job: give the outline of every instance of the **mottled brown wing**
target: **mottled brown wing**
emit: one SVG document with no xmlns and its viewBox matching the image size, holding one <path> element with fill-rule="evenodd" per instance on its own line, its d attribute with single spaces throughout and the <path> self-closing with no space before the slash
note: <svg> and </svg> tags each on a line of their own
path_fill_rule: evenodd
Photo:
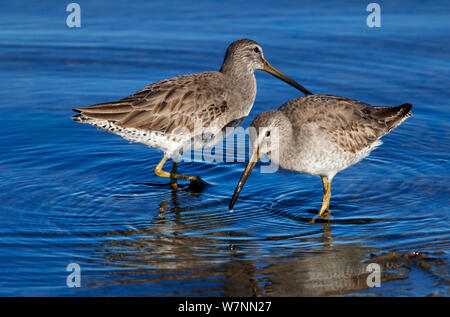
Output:
<svg viewBox="0 0 450 317">
<path fill-rule="evenodd" d="M 339 145 L 343 150 L 355 153 L 365 148 L 370 146 L 380 138 L 398 125 L 406 117 L 410 115 L 411 104 L 405 104 L 395 107 L 375 107 L 359 101 L 337 96 L 327 95 L 313 95 L 296 99 L 290 104 L 285 104 L 281 109 L 290 116 L 295 115 L 301 124 L 306 124 L 312 121 L 312 126 L 329 134 L 332 142 Z"/>
<path fill-rule="evenodd" d="M 114 121 L 117 125 L 128 128 L 144 129 L 166 133 L 170 133 L 177 127 L 182 127 L 192 131 L 196 122 L 202 123 L 203 127 L 212 122 L 228 109 L 223 89 L 214 85 L 215 79 L 213 75 L 194 76 L 196 74 L 176 77 L 155 83 L 144 88 L 134 94 L 119 101 L 104 103 L 82 108 L 74 109 L 83 115 L 92 118 Z"/>
<path fill-rule="evenodd" d="M 333 140 L 337 144 L 344 150 L 353 153 L 357 152 L 370 147 L 379 139 L 400 124 L 403 120 L 411 115 L 410 110 L 413 106 L 408 104 L 392 107 L 387 107 L 383 106 L 377 107 L 354 100 L 348 99 L 336 99 L 331 103 L 333 111 L 330 112 L 330 118 L 335 122 L 333 129 L 329 130 Z"/>
</svg>

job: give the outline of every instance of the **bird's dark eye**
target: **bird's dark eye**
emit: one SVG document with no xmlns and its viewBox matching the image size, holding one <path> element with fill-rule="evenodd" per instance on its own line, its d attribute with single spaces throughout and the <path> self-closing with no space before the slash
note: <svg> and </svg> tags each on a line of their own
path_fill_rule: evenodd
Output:
<svg viewBox="0 0 450 317">
<path fill-rule="evenodd" d="M 267 136 L 265 137 L 269 137 L 270 135 L 270 131 L 267 131 L 265 135 Z"/>
<path fill-rule="evenodd" d="M 253 49 L 255 53 L 259 53 L 259 49 L 260 48 L 256 47 Z"/>
</svg>

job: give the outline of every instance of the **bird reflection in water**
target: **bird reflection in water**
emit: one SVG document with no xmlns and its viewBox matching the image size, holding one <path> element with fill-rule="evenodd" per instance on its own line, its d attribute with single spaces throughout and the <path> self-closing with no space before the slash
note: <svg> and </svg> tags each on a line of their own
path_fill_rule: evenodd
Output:
<svg viewBox="0 0 450 317">
<path fill-rule="evenodd" d="M 344 294 L 368 288 L 366 281 L 369 273 L 366 269 L 368 264 L 378 261 L 381 267 L 381 283 L 407 278 L 409 273 L 409 262 L 400 257 L 379 259 L 369 256 L 382 250 L 354 244 L 334 244 L 332 236 L 333 222 L 329 221 L 308 225 L 310 231 L 286 236 L 261 237 L 252 235 L 250 231 L 235 230 L 232 225 L 241 218 L 235 218 L 240 213 L 224 213 L 221 207 L 227 197 L 220 199 L 209 199 L 202 194 L 193 194 L 188 191 L 174 191 L 159 204 L 157 213 L 146 223 L 141 223 L 130 229 L 104 233 L 111 239 L 96 249 L 101 254 L 91 257 L 109 265 L 113 278 L 87 283 L 89 287 L 108 287 L 115 284 L 126 284 L 133 287 L 137 295 L 186 295 L 231 296 L 320 296 Z M 297 248 L 284 248 L 278 246 L 285 241 L 296 241 Z M 308 222 L 310 219 L 298 220 Z"/>
</svg>

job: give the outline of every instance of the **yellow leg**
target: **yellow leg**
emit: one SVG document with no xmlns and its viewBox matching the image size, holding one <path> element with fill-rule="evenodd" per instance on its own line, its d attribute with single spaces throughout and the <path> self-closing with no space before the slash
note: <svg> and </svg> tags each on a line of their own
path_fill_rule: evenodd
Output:
<svg viewBox="0 0 450 317">
<path fill-rule="evenodd" d="M 205 184 L 201 179 L 199 176 L 195 176 L 185 175 L 174 173 L 170 173 L 162 170 L 163 166 L 167 162 L 168 158 L 167 156 L 164 156 L 154 169 L 154 172 L 157 176 L 170 178 L 172 187 L 173 189 L 173 182 L 177 183 L 176 182 L 176 180 L 181 179 L 188 180 L 193 184 L 199 185 L 203 185 Z M 176 163 L 174 163 L 174 165 L 173 169 L 177 167 Z"/>
<path fill-rule="evenodd" d="M 330 201 L 331 195 L 331 181 L 327 181 L 329 180 L 324 176 L 321 176 L 321 177 L 323 184 L 323 188 L 324 192 L 321 210 L 320 209 L 319 216 L 321 216 L 322 218 L 322 216 L 329 208 Z"/>
</svg>

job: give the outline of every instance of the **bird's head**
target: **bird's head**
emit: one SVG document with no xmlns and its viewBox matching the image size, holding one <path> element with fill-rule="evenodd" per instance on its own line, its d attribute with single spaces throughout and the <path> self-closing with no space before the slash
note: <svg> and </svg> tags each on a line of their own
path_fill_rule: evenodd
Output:
<svg viewBox="0 0 450 317">
<path fill-rule="evenodd" d="M 284 74 L 271 65 L 264 57 L 263 50 L 261 46 L 255 41 L 248 39 L 240 39 L 235 41 L 227 48 L 223 64 L 221 70 L 223 72 L 240 73 L 244 71 L 246 73 L 252 73 L 256 70 L 263 70 L 284 81 L 290 85 L 298 89 L 307 95 L 312 94 L 307 90 L 294 80 Z"/>
</svg>

